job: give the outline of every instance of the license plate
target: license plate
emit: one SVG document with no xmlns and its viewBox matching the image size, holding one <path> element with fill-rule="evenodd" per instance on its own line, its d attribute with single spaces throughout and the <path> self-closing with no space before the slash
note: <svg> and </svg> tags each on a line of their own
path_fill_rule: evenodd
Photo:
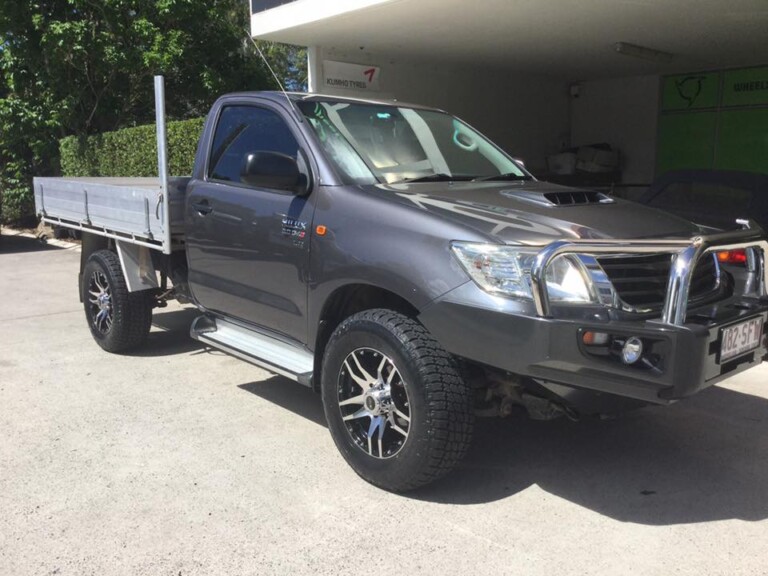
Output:
<svg viewBox="0 0 768 576">
<path fill-rule="evenodd" d="M 756 348 L 760 345 L 760 341 L 763 330 L 763 317 L 758 317 L 723 329 L 721 337 L 720 356 L 720 363 L 739 356 Z"/>
</svg>

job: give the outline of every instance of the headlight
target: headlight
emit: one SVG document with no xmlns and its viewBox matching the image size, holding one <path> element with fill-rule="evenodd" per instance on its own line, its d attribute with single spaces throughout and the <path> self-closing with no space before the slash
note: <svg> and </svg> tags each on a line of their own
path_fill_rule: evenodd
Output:
<svg viewBox="0 0 768 576">
<path fill-rule="evenodd" d="M 532 299 L 531 282 L 531 269 L 538 254 L 529 247 L 515 247 L 476 243 L 454 242 L 451 246 L 453 253 L 472 279 L 487 292 L 521 298 Z M 546 279 L 549 297 L 552 302 L 592 303 L 596 301 L 588 274 L 579 260 L 572 256 L 562 256 L 555 259 L 547 268 Z"/>
</svg>

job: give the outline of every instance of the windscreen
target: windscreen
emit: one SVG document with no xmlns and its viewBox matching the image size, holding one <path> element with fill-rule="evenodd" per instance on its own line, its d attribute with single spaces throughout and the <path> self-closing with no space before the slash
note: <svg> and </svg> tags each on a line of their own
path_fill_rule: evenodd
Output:
<svg viewBox="0 0 768 576">
<path fill-rule="evenodd" d="M 338 102 L 305 101 L 297 103 L 311 125 L 328 157 L 347 180 L 356 183 L 392 183 L 436 179 L 455 180 L 492 179 L 496 177 L 530 179 L 529 175 L 495 145 L 460 120 L 441 112 L 385 105 Z"/>
</svg>

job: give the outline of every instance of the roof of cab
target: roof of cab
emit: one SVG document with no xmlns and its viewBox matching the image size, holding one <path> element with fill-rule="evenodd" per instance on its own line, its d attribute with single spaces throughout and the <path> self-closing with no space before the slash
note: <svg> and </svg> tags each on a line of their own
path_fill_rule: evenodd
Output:
<svg viewBox="0 0 768 576">
<path fill-rule="evenodd" d="M 264 98 L 278 102 L 284 102 L 287 95 L 292 102 L 330 102 L 371 105 L 403 107 L 443 112 L 442 110 L 433 107 L 410 103 L 402 102 L 394 99 L 390 100 L 378 99 L 357 98 L 342 96 L 309 93 L 270 91 L 253 91 L 227 94 L 223 97 L 245 97 L 250 96 Z"/>
</svg>

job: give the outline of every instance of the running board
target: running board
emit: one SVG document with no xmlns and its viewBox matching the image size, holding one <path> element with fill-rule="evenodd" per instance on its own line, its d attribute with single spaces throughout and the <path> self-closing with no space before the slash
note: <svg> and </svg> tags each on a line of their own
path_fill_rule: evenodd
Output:
<svg viewBox="0 0 768 576">
<path fill-rule="evenodd" d="M 191 337 L 234 356 L 308 386 L 312 386 L 312 377 L 314 369 L 314 356 L 307 350 L 285 342 L 262 332 L 247 328 L 219 318 L 203 315 L 195 319 L 190 330 Z"/>
</svg>

